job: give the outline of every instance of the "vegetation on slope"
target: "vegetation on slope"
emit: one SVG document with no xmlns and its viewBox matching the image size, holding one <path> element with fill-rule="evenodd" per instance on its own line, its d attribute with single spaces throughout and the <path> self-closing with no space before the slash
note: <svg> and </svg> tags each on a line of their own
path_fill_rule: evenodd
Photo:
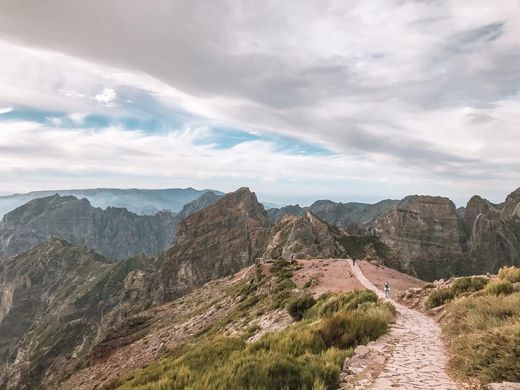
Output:
<svg viewBox="0 0 520 390">
<path fill-rule="evenodd" d="M 356 346 L 377 338 L 386 331 L 395 314 L 393 306 L 380 302 L 372 292 L 363 290 L 340 294 L 326 294 L 313 301 L 299 292 L 295 294 L 295 287 L 290 278 L 293 270 L 298 267 L 296 263 L 278 259 L 273 265 L 271 278 L 259 273 L 251 282 L 238 282 L 228 293 L 235 295 L 241 304 L 224 319 L 196 337 L 190 345 L 171 353 L 169 357 L 137 372 L 120 382 L 115 382 L 109 387 L 126 390 L 207 389 L 336 389 L 344 359 Z M 249 338 L 258 329 L 250 329 L 252 320 L 268 311 L 293 305 L 299 301 L 297 312 L 298 321 L 280 331 L 267 333 L 253 339 Z M 235 331 L 228 335 L 231 325 Z"/>
<path fill-rule="evenodd" d="M 512 276 L 514 281 L 520 270 L 511 267 L 500 272 L 500 280 L 488 282 L 485 287 L 469 293 L 458 292 L 452 287 L 453 299 L 445 306 L 446 314 L 443 329 L 450 339 L 452 357 L 450 363 L 450 367 L 455 377 L 465 380 L 472 379 L 482 383 L 506 381 L 520 382 L 520 285 L 518 281 L 514 284 L 507 280 Z M 481 286 L 480 282 L 467 282 L 467 278 L 461 278 L 458 285 Z"/>
</svg>

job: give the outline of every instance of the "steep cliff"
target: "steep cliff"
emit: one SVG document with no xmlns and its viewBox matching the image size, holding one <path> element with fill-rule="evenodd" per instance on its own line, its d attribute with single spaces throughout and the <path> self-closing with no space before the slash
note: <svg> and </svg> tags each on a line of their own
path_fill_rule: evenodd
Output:
<svg viewBox="0 0 520 390">
<path fill-rule="evenodd" d="M 513 265 L 520 266 L 520 188 L 507 196 L 505 202 L 500 205 L 495 205 L 475 195 L 467 204 L 464 221 L 464 230 L 468 257 L 465 271 L 469 273 L 483 273 L 487 272 L 494 273 L 503 265 Z"/>
<path fill-rule="evenodd" d="M 396 209 L 375 220 L 372 226 L 385 244 L 392 249 L 402 268 L 416 273 L 419 277 L 428 279 L 445 276 L 447 272 L 453 272 L 453 264 L 462 254 L 459 220 L 457 217 L 455 205 L 448 198 L 428 196 L 408 196 L 399 203 Z"/>
<path fill-rule="evenodd" d="M 495 272 L 503 265 L 520 265 L 520 188 L 507 196 L 505 203 L 496 205 L 478 196 L 472 197 L 465 208 L 456 209 L 454 204 L 448 198 L 425 196 L 409 196 L 399 203 L 396 209 L 376 219 L 371 226 L 384 243 L 391 249 L 398 266 L 413 273 L 424 279 L 431 279 L 448 277 L 453 275 L 476 274 Z"/>
<path fill-rule="evenodd" d="M 169 299 L 177 296 L 212 279 L 233 273 L 246 266 L 254 263 L 255 259 L 261 256 L 266 244 L 271 222 L 262 205 L 258 203 L 256 196 L 246 188 L 242 188 L 223 197 L 208 207 L 197 212 L 181 221 L 179 225 L 176 245 L 160 256 L 158 261 L 162 264 L 160 285 L 163 299 Z"/>
<path fill-rule="evenodd" d="M 57 195 L 35 199 L 16 209 L 6 214 L 0 222 L 0 254 L 6 256 L 15 255 L 32 247 L 52 237 L 61 238 L 78 245 L 84 245 L 103 255 L 121 259 L 141 253 L 152 255 L 171 246 L 175 239 L 176 227 L 178 220 L 171 212 L 160 212 L 152 216 L 140 216 L 121 208 L 114 208 L 110 207 L 105 210 L 92 207 L 87 199 L 78 199 L 72 196 L 61 196 Z"/>
</svg>

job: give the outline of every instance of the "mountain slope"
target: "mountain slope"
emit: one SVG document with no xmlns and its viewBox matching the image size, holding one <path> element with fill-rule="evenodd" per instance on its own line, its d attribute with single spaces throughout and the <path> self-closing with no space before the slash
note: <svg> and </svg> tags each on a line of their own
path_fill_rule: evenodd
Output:
<svg viewBox="0 0 520 390">
<path fill-rule="evenodd" d="M 152 255 L 172 245 L 175 238 L 177 220 L 174 215 L 169 212 L 161 212 L 151 216 L 139 216 L 124 209 L 110 207 L 105 210 L 92 207 L 87 199 L 78 199 L 72 196 L 60 196 L 56 194 L 50 197 L 35 199 L 7 214 L 0 222 L 0 254 L 10 256 L 29 249 L 35 245 L 52 237 L 64 239 L 74 244 L 87 246 L 106 256 L 121 259 L 141 253 Z"/>
<path fill-rule="evenodd" d="M 271 223 L 255 195 L 247 189 L 241 189 L 225 196 L 210 206 L 186 218 L 179 227 L 178 244 L 154 258 L 136 257 L 115 262 L 83 247 L 75 247 L 62 240 L 51 239 L 26 252 L 4 260 L 0 266 L 0 389 L 39 389 L 47 385 L 51 388 L 65 376 L 94 359 L 99 359 L 145 335 L 150 325 L 148 316 L 139 314 L 142 310 L 188 293 L 211 280 L 227 276 L 253 263 L 263 251 Z M 56 196 L 54 201 L 80 202 L 88 204 L 86 200 Z M 18 219 L 27 222 L 23 212 Z M 40 203 L 30 206 L 39 209 Z"/>
<path fill-rule="evenodd" d="M 104 326 L 102 320 L 110 323 L 108 313 L 124 298 L 124 278 L 130 269 L 138 268 L 141 261 L 137 259 L 123 263 L 116 263 L 83 247 L 75 247 L 63 241 L 54 239 L 44 243 L 25 253 L 7 260 L 0 267 L 0 388 L 37 389 L 43 382 L 60 380 L 61 376 L 83 364 L 100 329 Z"/>
</svg>

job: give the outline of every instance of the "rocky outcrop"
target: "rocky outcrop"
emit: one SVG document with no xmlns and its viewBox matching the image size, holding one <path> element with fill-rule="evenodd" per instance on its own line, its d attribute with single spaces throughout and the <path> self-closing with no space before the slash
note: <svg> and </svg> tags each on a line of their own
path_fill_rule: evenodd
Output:
<svg viewBox="0 0 520 390">
<path fill-rule="evenodd" d="M 334 232 L 330 226 L 310 212 L 306 212 L 304 216 L 298 217 L 290 215 L 286 216 L 273 227 L 266 250 L 263 257 L 269 259 L 283 258 L 288 259 L 321 258 L 330 258 L 338 255 L 339 250 L 336 244 L 336 238 L 338 231 Z"/>
<path fill-rule="evenodd" d="M 496 273 L 501 266 L 508 265 L 520 266 L 520 188 L 507 196 L 504 203 L 500 205 L 495 205 L 475 195 L 468 203 L 464 220 L 465 245 L 467 254 L 466 268 L 462 269 L 466 273 Z"/>
<path fill-rule="evenodd" d="M 376 219 L 371 226 L 384 243 L 390 248 L 399 266 L 423 279 L 432 280 L 456 275 L 494 273 L 503 265 L 520 265 L 520 188 L 507 196 L 504 204 L 496 205 L 478 196 L 472 197 L 465 208 L 456 210 L 454 204 L 448 198 L 425 196 L 410 196 L 401 201 L 396 209 Z"/>
<path fill-rule="evenodd" d="M 263 207 L 258 201 L 255 195 L 246 188 L 242 188 L 225 196 L 208 207 L 184 219 L 179 225 L 176 245 L 159 257 L 159 261 L 162 265 L 160 281 L 162 299 L 170 299 L 180 295 L 212 279 L 231 274 L 253 263 L 264 251 L 268 236 L 271 222 Z"/>
<path fill-rule="evenodd" d="M 33 200 L 5 215 L 0 222 L 0 255 L 11 256 L 20 253 L 52 237 L 64 239 L 74 244 L 87 246 L 106 256 L 121 259 L 143 253 L 149 255 L 155 254 L 173 245 L 178 220 L 171 212 L 160 212 L 152 216 L 140 216 L 121 208 L 114 208 L 110 207 L 105 210 L 92 207 L 87 199 L 78 199 L 72 196 L 61 196 L 57 195 Z"/>
<path fill-rule="evenodd" d="M 453 272 L 454 259 L 460 258 L 462 251 L 459 221 L 457 217 L 455 205 L 448 198 L 428 196 L 409 196 L 402 200 L 394 210 L 377 219 L 372 225 L 376 233 L 388 247 L 392 249 L 395 256 L 399 260 L 401 267 L 414 273 L 421 278 L 431 279 L 446 276 L 446 271 Z"/>
<path fill-rule="evenodd" d="M 370 223 L 373 219 L 393 209 L 399 201 L 395 200 L 384 200 L 374 204 L 369 204 L 353 202 L 345 203 L 338 203 L 328 200 L 318 200 L 308 207 L 300 207 L 299 205 L 268 209 L 268 215 L 276 221 L 280 221 L 286 215 L 302 216 L 309 211 L 321 219 L 328 223 L 342 228 L 346 228 L 354 225 L 365 226 Z"/>
</svg>

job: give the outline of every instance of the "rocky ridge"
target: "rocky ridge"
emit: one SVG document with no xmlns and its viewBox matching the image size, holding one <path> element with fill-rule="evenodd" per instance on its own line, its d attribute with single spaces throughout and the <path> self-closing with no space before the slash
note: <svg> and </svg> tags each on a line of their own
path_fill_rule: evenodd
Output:
<svg viewBox="0 0 520 390">
<path fill-rule="evenodd" d="M 262 258 L 273 259 L 279 258 L 292 259 L 319 258 L 326 258 L 339 257 L 345 252 L 337 243 L 338 231 L 333 228 L 310 212 L 306 212 L 303 216 L 298 217 L 291 215 L 287 215 L 280 220 L 271 231 L 270 238 Z"/>
<path fill-rule="evenodd" d="M 402 200 L 395 209 L 377 218 L 370 226 L 381 239 L 392 251 L 398 267 L 417 275 L 423 279 L 432 280 L 454 275 L 494 273 L 503 265 L 520 265 L 520 188 L 509 194 L 503 204 L 495 205 L 477 195 L 470 199 L 462 214 L 448 198 L 425 196 L 409 196 Z"/>
<path fill-rule="evenodd" d="M 318 217 L 330 224 L 343 228 L 347 228 L 353 225 L 366 226 L 375 218 L 393 209 L 399 201 L 388 199 L 372 204 L 354 202 L 344 203 L 339 203 L 328 200 L 318 200 L 308 207 L 301 207 L 297 205 L 286 206 L 281 208 L 273 208 L 268 210 L 269 216 L 278 222 L 286 215 L 303 216 L 309 211 Z"/>
</svg>

